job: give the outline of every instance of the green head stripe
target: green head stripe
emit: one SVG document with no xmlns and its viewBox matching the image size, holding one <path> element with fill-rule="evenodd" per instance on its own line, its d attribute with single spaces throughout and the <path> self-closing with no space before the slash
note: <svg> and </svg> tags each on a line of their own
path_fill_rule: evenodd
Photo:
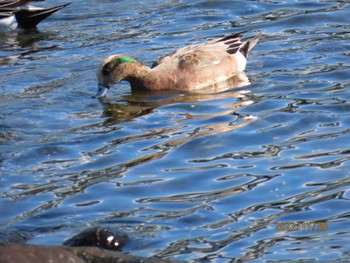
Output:
<svg viewBox="0 0 350 263">
<path fill-rule="evenodd" d="M 121 63 L 126 62 L 134 63 L 138 62 L 134 59 L 130 57 L 124 56 L 119 58 L 118 57 L 117 62 Z"/>
</svg>

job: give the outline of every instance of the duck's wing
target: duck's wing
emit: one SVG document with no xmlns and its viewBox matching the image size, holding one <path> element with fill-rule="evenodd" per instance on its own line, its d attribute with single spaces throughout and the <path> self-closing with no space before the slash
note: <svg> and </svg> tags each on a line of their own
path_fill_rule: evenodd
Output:
<svg viewBox="0 0 350 263">
<path fill-rule="evenodd" d="M 206 46 L 212 46 L 213 49 L 219 49 L 223 46 L 228 54 L 234 55 L 238 52 L 241 52 L 246 58 L 250 51 L 256 44 L 260 38 L 261 36 L 261 32 L 257 35 L 253 37 L 249 38 L 244 41 L 242 41 L 242 37 L 245 32 L 246 31 L 242 32 L 241 32 L 230 35 L 225 37 L 212 40 L 205 43 L 203 44 Z"/>
<path fill-rule="evenodd" d="M 157 60 L 152 63 L 151 69 L 166 61 L 170 59 L 175 60 L 180 57 L 187 56 L 193 53 L 200 53 L 206 49 L 208 53 L 211 50 L 220 49 L 220 51 L 227 50 L 227 52 L 232 54 L 237 52 L 239 47 L 242 45 L 241 38 L 243 32 L 241 32 L 222 38 L 215 39 L 201 44 L 188 46 L 172 52 L 165 54 Z M 208 47 L 210 47 L 208 52 Z"/>
<path fill-rule="evenodd" d="M 203 68 L 214 66 L 225 60 L 229 63 L 229 58 L 235 57 L 234 61 L 236 61 L 238 70 L 245 67 L 247 55 L 259 40 L 260 34 L 252 38 L 242 41 L 241 38 L 244 32 L 240 32 L 225 37 L 216 39 L 200 44 L 188 46 L 171 53 L 166 54 L 154 63 L 153 67 L 158 66 L 172 68 L 177 68 L 188 71 L 197 71 Z M 242 66 L 239 65 L 241 62 Z"/>
</svg>

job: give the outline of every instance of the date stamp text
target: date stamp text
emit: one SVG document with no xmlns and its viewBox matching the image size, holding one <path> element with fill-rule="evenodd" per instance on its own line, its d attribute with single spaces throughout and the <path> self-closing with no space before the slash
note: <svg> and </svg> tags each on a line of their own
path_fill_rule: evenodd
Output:
<svg viewBox="0 0 350 263">
<path fill-rule="evenodd" d="M 276 226 L 275 231 L 327 231 L 328 229 L 328 223 L 325 221 L 301 221 L 297 222 L 289 221 L 291 222 L 285 221 L 276 221 L 275 224 Z"/>
</svg>

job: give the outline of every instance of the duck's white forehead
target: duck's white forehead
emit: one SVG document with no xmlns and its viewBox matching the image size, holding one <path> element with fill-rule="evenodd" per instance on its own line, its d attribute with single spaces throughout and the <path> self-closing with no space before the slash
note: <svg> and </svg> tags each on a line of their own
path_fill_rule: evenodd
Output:
<svg viewBox="0 0 350 263">
<path fill-rule="evenodd" d="M 112 55 L 106 58 L 101 62 L 97 71 L 99 74 L 100 70 L 101 72 L 104 66 L 105 65 L 114 59 L 120 56 L 120 54 L 116 54 L 118 55 Z"/>
<path fill-rule="evenodd" d="M 119 54 L 116 54 L 118 55 L 112 55 L 106 58 L 102 63 L 103 64 L 105 64 L 123 55 Z"/>
</svg>

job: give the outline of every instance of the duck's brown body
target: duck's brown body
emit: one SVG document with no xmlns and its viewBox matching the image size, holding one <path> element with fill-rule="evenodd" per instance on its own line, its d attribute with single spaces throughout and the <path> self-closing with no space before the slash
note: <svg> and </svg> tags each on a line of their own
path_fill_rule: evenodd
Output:
<svg viewBox="0 0 350 263">
<path fill-rule="evenodd" d="M 244 42 L 240 39 L 242 33 L 238 33 L 224 38 L 217 39 L 201 44 L 186 47 L 174 52 L 167 54 L 161 58 L 150 68 L 143 65 L 135 59 L 131 57 L 123 55 L 117 55 L 111 56 L 102 62 L 97 72 L 97 76 L 99 83 L 99 90 L 97 95 L 104 95 L 109 87 L 115 83 L 124 80 L 129 80 L 132 90 L 143 90 L 154 91 L 165 90 L 194 91 L 205 88 L 211 87 L 215 87 L 217 83 L 227 80 L 238 74 L 244 70 L 246 65 L 246 57 L 248 53 L 255 45 L 259 39 L 259 35 Z"/>
</svg>

